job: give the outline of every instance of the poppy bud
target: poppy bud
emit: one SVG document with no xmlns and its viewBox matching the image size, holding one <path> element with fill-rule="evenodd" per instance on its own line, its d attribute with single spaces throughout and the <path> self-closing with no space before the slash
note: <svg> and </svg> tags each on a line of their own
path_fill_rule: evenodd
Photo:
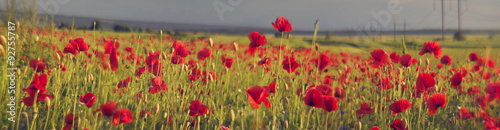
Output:
<svg viewBox="0 0 500 130">
<path fill-rule="evenodd" d="M 166 59 L 167 59 L 167 54 L 164 52 L 162 52 L 162 56 L 164 56 L 161 58 Z"/>
<path fill-rule="evenodd" d="M 148 51 L 147 47 L 143 47 L 143 48 L 145 55 L 148 55 Z"/>
<path fill-rule="evenodd" d="M 2 43 L 7 43 L 7 40 L 5 36 L 4 35 L 0 35 L 0 39 Z"/>
<path fill-rule="evenodd" d="M 48 109 L 49 107 L 50 109 L 51 103 L 51 101 L 49 97 L 45 97 L 45 101 Z"/>
<path fill-rule="evenodd" d="M 58 61 L 61 61 L 61 58 L 59 54 L 58 53 L 54 53 L 56 54 L 56 59 L 57 57 Z"/>
<path fill-rule="evenodd" d="M 4 46 L 0 46 L 0 53 L 3 54 L 5 53 L 5 51 L 3 47 Z"/>
<path fill-rule="evenodd" d="M 189 70 L 188 66 L 184 66 L 184 71 L 188 72 Z M 184 65 L 184 64 L 183 63 L 183 65 Z"/>
<path fill-rule="evenodd" d="M 215 70 L 215 65 L 216 64 L 212 63 L 212 70 Z"/>
<path fill-rule="evenodd" d="M 147 97 L 149 96 L 145 95 L 144 96 L 144 102 L 146 102 L 147 104 L 148 98 Z"/>
<path fill-rule="evenodd" d="M 362 124 L 359 120 L 356 126 L 357 129 L 360 130 L 362 129 Z"/>
<path fill-rule="evenodd" d="M 238 51 L 238 46 L 237 42 L 233 42 L 233 47 L 235 51 Z"/>
<path fill-rule="evenodd" d="M 288 121 L 286 119 L 285 124 L 285 129 L 288 129 Z"/>
<path fill-rule="evenodd" d="M 16 74 L 19 75 L 21 74 L 21 70 L 20 69 L 16 69 Z"/>
<path fill-rule="evenodd" d="M 186 65 L 182 64 L 181 65 L 181 70 L 184 70 L 184 66 Z"/>
<path fill-rule="evenodd" d="M 201 68 L 199 63 L 197 63 L 195 69 L 200 69 Z"/>
<path fill-rule="evenodd" d="M 170 49 L 170 53 L 174 53 L 175 49 L 176 48 L 171 47 Z"/>
<path fill-rule="evenodd" d="M 319 50 L 319 46 L 317 42 L 315 45 L 315 50 L 318 51 Z"/>
<path fill-rule="evenodd" d="M 21 115 L 26 118 L 28 117 L 28 116 L 27 112 L 22 112 Z"/>
<path fill-rule="evenodd" d="M 160 105 L 157 103 L 156 102 L 154 109 L 154 113 L 157 114 L 158 113 L 160 109 Z"/>
<path fill-rule="evenodd" d="M 288 90 L 289 87 L 287 83 L 285 83 L 285 90 Z"/>
<path fill-rule="evenodd" d="M 91 74 L 89 74 L 89 81 L 94 81 L 94 76 Z"/>
<path fill-rule="evenodd" d="M 209 76 L 210 81 L 213 81 L 214 79 L 212 75 L 210 73 Z"/>
<path fill-rule="evenodd" d="M 211 47 L 213 47 L 214 43 L 213 44 L 213 39 L 211 38 L 209 38 L 208 45 Z"/>
<path fill-rule="evenodd" d="M 230 112 L 230 117 L 231 121 L 234 121 L 235 117 L 234 111 L 232 109 Z"/>
<path fill-rule="evenodd" d="M 421 66 L 422 60 L 423 59 L 419 59 L 418 64 L 418 66 Z"/>
<path fill-rule="evenodd" d="M 426 62 L 425 60 L 426 65 L 430 65 L 430 62 L 428 58 L 426 58 Z"/>
<path fill-rule="evenodd" d="M 26 65 L 23 69 L 23 72 L 22 73 L 25 74 L 27 72 L 28 68 Z M 17 73 L 20 74 L 21 72 L 20 71 L 19 69 Z"/>
<path fill-rule="evenodd" d="M 289 100 L 286 96 L 285 99 L 286 103 L 289 103 Z"/>
<path fill-rule="evenodd" d="M 20 27 L 20 22 L 18 21 L 16 21 L 16 26 L 15 24 L 16 28 L 16 29 Z M 17 36 L 17 35 L 16 34 L 16 36 Z M 16 37 L 16 39 L 17 39 L 17 38 Z"/>
</svg>

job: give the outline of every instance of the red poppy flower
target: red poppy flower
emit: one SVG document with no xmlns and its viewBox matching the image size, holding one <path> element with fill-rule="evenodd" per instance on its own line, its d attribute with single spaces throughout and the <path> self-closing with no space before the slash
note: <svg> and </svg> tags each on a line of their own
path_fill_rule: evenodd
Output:
<svg viewBox="0 0 500 130">
<path fill-rule="evenodd" d="M 118 58 L 117 53 L 115 49 L 112 49 L 110 56 L 110 62 L 111 68 L 113 71 L 117 71 L 118 69 Z"/>
<path fill-rule="evenodd" d="M 469 61 L 477 61 L 479 59 L 477 54 L 474 52 L 473 52 L 469 54 Z"/>
<path fill-rule="evenodd" d="M 488 95 L 489 93 L 489 100 L 493 100 L 495 99 L 500 100 L 500 82 L 495 82 L 497 83 L 489 83 L 485 89 L 484 90 Z"/>
<path fill-rule="evenodd" d="M 219 130 L 229 130 L 231 129 L 225 126 L 221 125 L 220 126 Z"/>
<path fill-rule="evenodd" d="M 479 94 L 481 90 L 480 89 L 478 86 L 474 86 L 472 87 L 467 90 L 467 94 L 471 96 L 473 96 Z"/>
<path fill-rule="evenodd" d="M 194 117 L 199 116 L 205 115 L 207 113 L 208 109 L 208 107 L 202 104 L 203 103 L 199 100 L 194 100 L 192 101 L 191 102 L 189 108 L 190 112 L 189 110 L 189 115 Z"/>
<path fill-rule="evenodd" d="M 147 110 L 141 110 L 140 114 L 138 114 L 142 117 L 147 116 L 151 116 L 152 114 Z"/>
<path fill-rule="evenodd" d="M 345 96 L 345 92 L 343 88 L 339 87 L 335 87 L 334 89 L 335 93 L 334 92 L 334 97 L 341 99 L 344 99 Z"/>
<path fill-rule="evenodd" d="M 462 82 L 463 78 L 463 75 L 460 73 L 456 73 L 456 75 L 455 73 L 451 79 L 451 86 L 454 88 L 458 87 Z"/>
<path fill-rule="evenodd" d="M 149 90 L 149 91 L 151 94 L 155 94 L 161 91 L 162 90 L 168 91 L 168 84 L 167 86 L 163 80 L 162 81 L 163 76 L 158 76 L 156 77 L 151 80 L 152 82 L 152 86 Z"/>
<path fill-rule="evenodd" d="M 321 92 L 321 91 L 314 89 L 309 89 L 308 91 L 307 89 L 306 95 L 304 97 L 304 103 L 309 106 L 312 106 L 318 108 L 323 108 L 324 106 L 324 98 L 322 93 Z"/>
<path fill-rule="evenodd" d="M 467 112 L 469 111 L 465 108 L 461 108 L 459 111 L 457 119 L 462 120 L 466 120 L 471 118 L 475 116 L 476 115 L 472 112 Z"/>
<path fill-rule="evenodd" d="M 390 123 L 390 128 L 394 130 L 408 130 L 408 126 L 406 126 L 404 122 L 399 119 L 396 119 L 391 125 Z"/>
<path fill-rule="evenodd" d="M 186 61 L 185 60 L 184 58 L 179 56 L 180 55 L 173 55 L 171 59 L 171 63 L 174 64 L 182 64 Z"/>
<path fill-rule="evenodd" d="M 248 33 L 248 37 L 250 41 L 249 47 L 252 48 L 261 47 L 259 46 L 264 46 L 267 42 L 267 40 L 265 36 L 258 33 L 258 32 L 255 31 L 253 32 L 249 34 Z"/>
<path fill-rule="evenodd" d="M 496 65 L 495 61 L 494 61 L 489 58 L 488 58 L 486 62 L 487 62 L 486 67 L 490 69 L 494 69 L 495 67 L 495 63 Z"/>
<path fill-rule="evenodd" d="M 78 53 L 78 49 L 71 44 L 66 44 L 66 46 L 63 51 L 63 53 L 70 53 L 74 55 L 77 55 Z"/>
<path fill-rule="evenodd" d="M 199 51 L 197 55 L 198 60 L 203 61 L 204 60 L 211 55 L 211 53 L 210 49 L 204 48 L 200 50 Z"/>
<path fill-rule="evenodd" d="M 66 125 L 65 124 L 62 130 L 72 130 L 74 126 L 73 124 L 66 124 Z M 76 126 L 75 126 L 76 127 Z M 76 129 L 76 128 L 75 129 Z"/>
<path fill-rule="evenodd" d="M 324 69 L 328 66 L 331 62 L 327 55 L 325 53 L 321 53 L 319 57 L 319 60 L 317 59 L 318 58 L 311 60 L 315 63 L 318 68 L 318 70 L 322 71 Z M 319 62 L 319 65 L 318 63 Z"/>
<path fill-rule="evenodd" d="M 66 115 L 65 119 L 65 123 L 68 124 L 73 124 L 74 122 L 78 117 L 74 117 L 74 115 L 75 114 L 71 113 L 67 115 Z"/>
<path fill-rule="evenodd" d="M 275 85 L 276 83 L 275 82 L 271 82 L 269 86 L 267 87 L 270 89 L 270 93 L 275 93 Z"/>
<path fill-rule="evenodd" d="M 370 129 L 371 130 L 379 130 L 381 129 L 377 126 L 375 126 Z"/>
<path fill-rule="evenodd" d="M 84 103 L 86 105 L 84 106 L 91 107 L 94 105 L 96 98 L 96 96 L 92 93 L 86 93 L 85 95 L 80 97 L 80 102 Z"/>
<path fill-rule="evenodd" d="M 116 103 L 112 101 L 110 102 L 106 102 L 108 103 L 103 104 L 100 106 L 100 110 L 104 116 L 113 116 L 114 111 L 117 109 Z"/>
<path fill-rule="evenodd" d="M 434 115 L 438 108 L 440 107 L 445 108 L 446 102 L 446 95 L 442 93 L 435 93 L 431 95 L 430 95 L 429 99 L 427 101 L 428 112 L 429 114 Z"/>
<path fill-rule="evenodd" d="M 421 93 L 426 91 L 429 90 L 434 87 L 436 82 L 435 83 L 435 79 L 429 74 L 425 73 L 420 73 L 417 79 L 415 89 L 417 93 Z"/>
<path fill-rule="evenodd" d="M 222 56 L 222 61 L 223 65 L 227 68 L 231 68 L 232 64 L 233 64 L 234 60 L 233 58 L 228 58 L 223 55 Z"/>
<path fill-rule="evenodd" d="M 358 110 L 356 110 L 356 114 L 360 115 L 360 116 L 364 114 L 369 114 L 373 112 L 373 109 L 371 108 L 370 107 L 367 103 L 360 103 L 360 109 Z"/>
<path fill-rule="evenodd" d="M 480 105 L 482 107 L 480 108 L 484 110 L 488 104 L 487 103 L 489 99 L 488 98 L 486 95 L 480 95 L 482 96 L 477 96 L 474 101 L 474 104 Z"/>
<path fill-rule="evenodd" d="M 376 49 L 371 52 L 372 59 L 375 60 L 371 63 L 371 67 L 376 68 L 378 68 L 386 64 L 389 64 L 389 57 L 388 55 L 384 50 L 380 49 Z"/>
<path fill-rule="evenodd" d="M 334 111 L 338 109 L 338 104 L 336 103 L 338 103 L 337 99 L 331 96 L 323 96 L 324 100 L 323 98 L 324 102 L 324 106 L 323 109 L 328 112 L 330 112 Z"/>
<path fill-rule="evenodd" d="M 43 73 L 46 66 L 45 63 L 44 65 L 42 60 L 40 60 L 34 59 L 30 61 L 29 64 L 32 69 L 37 72 L 41 72 Z"/>
<path fill-rule="evenodd" d="M 117 50 L 120 46 L 119 42 L 112 40 L 106 40 L 105 43 L 104 47 L 105 49 L 105 54 L 111 54 L 111 53 L 113 49 Z"/>
<path fill-rule="evenodd" d="M 270 66 L 271 64 L 271 59 L 266 57 L 262 58 L 258 63 L 258 65 L 265 65 Z"/>
<path fill-rule="evenodd" d="M 146 67 L 145 65 L 144 67 L 140 67 L 136 69 L 135 74 L 138 79 L 143 73 L 144 75 L 146 68 Z"/>
<path fill-rule="evenodd" d="M 118 89 L 122 88 L 126 88 L 127 87 L 129 82 L 130 82 L 130 75 L 128 78 L 124 80 L 119 82 L 117 86 Z"/>
<path fill-rule="evenodd" d="M 403 111 L 412 107 L 412 105 L 410 101 L 403 98 L 403 99 L 398 100 L 393 102 L 389 107 L 389 108 L 393 113 L 395 117 L 397 113 L 403 112 Z"/>
<path fill-rule="evenodd" d="M 187 48 L 188 47 L 185 47 L 183 43 L 179 41 L 175 41 L 172 47 L 174 48 L 174 55 L 179 55 L 179 56 L 184 58 L 185 57 L 190 54 L 190 53 Z"/>
<path fill-rule="evenodd" d="M 127 47 L 123 49 L 125 50 L 125 51 L 131 54 L 134 54 L 134 49 L 131 47 Z"/>
<path fill-rule="evenodd" d="M 286 56 L 285 57 L 285 58 L 282 63 L 282 65 L 283 69 L 284 69 L 289 73 L 291 73 L 295 71 L 299 66 L 299 64 L 295 61 L 295 57 L 293 56 L 290 57 Z"/>
<path fill-rule="evenodd" d="M 400 60 L 400 56 L 395 52 L 394 52 L 390 54 L 390 58 L 392 62 L 397 64 Z"/>
<path fill-rule="evenodd" d="M 269 95 L 269 93 L 270 91 L 268 87 L 253 86 L 255 87 L 248 88 L 246 91 L 247 93 L 247 98 L 249 101 L 251 105 L 254 109 L 258 109 L 260 104 L 263 102 L 268 109 L 269 107 L 270 109 L 271 105 L 269 101 L 267 98 Z"/>
<path fill-rule="evenodd" d="M 79 51 L 86 51 L 88 50 L 90 45 L 86 43 L 84 39 L 82 38 L 77 38 L 73 40 L 70 40 L 70 44 L 74 46 L 74 48 L 75 48 Z"/>
<path fill-rule="evenodd" d="M 188 75 L 189 79 L 193 81 L 197 81 L 201 76 L 201 71 L 198 69 L 192 69 L 191 73 L 192 74 Z"/>
<path fill-rule="evenodd" d="M 282 16 L 278 18 L 277 18 L 275 22 L 273 23 L 272 24 L 273 28 L 274 28 L 280 32 L 285 32 L 289 33 L 293 30 L 293 26 L 291 25 L 287 19 Z"/>
<path fill-rule="evenodd" d="M 400 64 L 405 67 L 408 67 L 412 65 L 412 59 L 413 59 L 411 55 L 407 54 L 406 54 L 402 56 L 401 56 L 400 60 Z"/>
<path fill-rule="evenodd" d="M 452 61 L 451 57 L 447 56 L 449 55 L 444 55 L 441 59 L 441 64 L 447 65 L 451 65 L 452 64 L 451 59 Z"/>
<path fill-rule="evenodd" d="M 441 64 L 437 64 L 437 68 L 440 69 L 443 67 Z"/>
<path fill-rule="evenodd" d="M 161 53 L 161 51 L 158 51 L 153 53 L 151 52 L 150 52 L 148 57 L 146 57 L 145 63 L 147 64 L 145 65 L 151 66 L 155 64 L 158 64 L 159 62 L 159 57 Z"/>
<path fill-rule="evenodd" d="M 47 75 L 45 74 L 41 74 L 35 73 L 35 75 L 34 79 L 27 88 L 23 89 L 22 90 L 22 91 L 27 92 L 29 97 L 27 97 L 23 98 L 23 102 L 27 105 L 25 106 L 32 106 L 34 103 L 34 99 L 37 98 L 37 101 L 46 101 L 44 100 L 48 97 L 49 99 L 53 97 L 51 95 L 47 95 L 46 84 L 47 86 Z M 38 92 L 38 95 L 39 96 L 35 97 L 37 94 Z"/>
<path fill-rule="evenodd" d="M 112 118 L 112 123 L 116 126 L 123 123 L 124 124 L 131 123 L 133 120 L 133 116 L 130 110 L 123 108 L 125 109 L 121 109 L 115 112 Z"/>
<path fill-rule="evenodd" d="M 145 62 L 147 66 L 146 67 L 150 73 L 151 73 L 156 76 L 164 74 L 163 73 L 163 69 L 162 71 L 163 65 L 163 64 L 159 62 L 159 57 L 161 53 L 161 51 L 158 51 L 154 53 L 150 52 L 148 57 L 147 57 Z M 172 59 L 174 59 L 173 57 Z"/>
<path fill-rule="evenodd" d="M 329 87 L 331 86 L 325 85 L 313 85 L 309 86 L 306 90 L 307 91 L 311 89 L 315 89 L 321 92 L 323 95 L 328 96 L 332 96 L 334 91 L 333 88 Z"/>
<path fill-rule="evenodd" d="M 442 54 L 442 50 L 438 42 L 437 41 L 433 42 L 429 41 L 429 42 L 424 43 L 423 47 L 419 54 L 420 55 L 426 54 L 424 53 L 434 54 L 435 58 L 440 58 Z"/>
</svg>

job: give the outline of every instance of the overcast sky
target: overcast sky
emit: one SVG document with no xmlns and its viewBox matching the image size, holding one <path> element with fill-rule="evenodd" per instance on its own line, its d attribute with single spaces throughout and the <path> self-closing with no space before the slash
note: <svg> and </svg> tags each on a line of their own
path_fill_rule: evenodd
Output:
<svg viewBox="0 0 500 130">
<path fill-rule="evenodd" d="M 302 30 L 312 30 L 314 22 L 319 18 L 320 20 L 320 29 L 325 30 L 333 29 L 334 30 L 352 29 L 355 27 L 363 27 L 373 21 L 381 25 L 382 29 L 392 29 L 393 21 L 401 25 L 405 19 L 409 29 L 440 29 L 441 25 L 441 1 L 437 0 L 37 0 L 40 12 L 47 10 L 54 10 L 53 6 L 47 6 L 48 1 L 54 1 L 53 5 L 59 9 L 54 13 L 60 15 L 94 17 L 104 19 L 131 20 L 136 21 L 182 23 L 217 25 L 223 25 L 272 28 L 271 23 L 278 17 L 283 15 L 289 19 L 295 29 Z M 500 0 L 461 0 L 462 14 L 462 27 L 466 29 L 500 29 Z M 457 0 L 445 0 L 445 19 L 446 27 L 450 29 L 457 29 Z M 377 22 L 377 18 L 370 13 L 385 14 L 382 18 L 383 22 Z M 5 0 L 0 0 L 0 7 L 5 9 Z M 392 12 L 388 5 L 394 5 L 397 10 Z M 390 21 L 389 25 L 383 21 Z M 386 18 L 388 13 L 391 18 Z M 218 14 L 217 9 L 221 10 Z"/>
</svg>

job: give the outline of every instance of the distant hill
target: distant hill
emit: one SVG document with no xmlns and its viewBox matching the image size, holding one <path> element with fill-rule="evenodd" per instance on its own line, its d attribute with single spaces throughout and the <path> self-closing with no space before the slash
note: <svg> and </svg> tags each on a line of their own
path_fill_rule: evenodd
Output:
<svg viewBox="0 0 500 130">
<path fill-rule="evenodd" d="M 253 31 L 258 31 L 262 33 L 271 34 L 276 33 L 276 30 L 270 27 L 268 28 L 257 28 L 253 27 L 233 26 L 210 25 L 196 24 L 173 23 L 159 22 L 130 21 L 122 20 L 102 19 L 87 17 L 75 17 L 75 27 L 86 28 L 90 28 L 93 23 L 93 21 L 97 19 L 101 21 L 102 26 L 104 30 L 113 30 L 114 25 L 118 24 L 122 25 L 126 25 L 134 29 L 140 28 L 144 30 L 149 27 L 156 30 L 164 29 L 168 29 L 171 31 L 194 32 L 214 33 L 229 34 L 247 34 Z M 406 33 L 408 35 L 414 35 L 429 34 L 427 35 L 441 34 L 441 29 L 422 29 L 420 30 L 407 30 Z M 71 25 L 73 20 L 73 16 L 54 15 L 54 21 L 57 25 L 62 24 Z M 500 30 L 462 30 L 466 34 L 500 34 Z M 354 30 L 335 30 L 331 33 L 334 35 L 343 36 L 353 36 L 357 35 L 361 33 Z M 292 34 L 313 34 L 313 29 L 309 30 L 294 30 Z M 393 34 L 393 30 L 384 30 L 380 31 L 380 35 L 389 35 Z M 451 35 L 456 32 L 456 29 L 450 29 L 446 31 L 447 35 Z M 327 33 L 327 31 L 319 31 L 318 34 L 323 35 Z M 395 32 L 398 34 L 402 34 L 403 33 L 402 29 Z M 0 19 L 5 14 L 4 12 L 0 12 Z M 45 17 L 45 15 L 40 15 L 41 17 Z"/>
</svg>

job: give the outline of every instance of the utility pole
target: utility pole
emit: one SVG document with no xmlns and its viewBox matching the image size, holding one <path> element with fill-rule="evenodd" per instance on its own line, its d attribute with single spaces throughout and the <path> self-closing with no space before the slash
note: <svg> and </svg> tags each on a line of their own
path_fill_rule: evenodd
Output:
<svg viewBox="0 0 500 130">
<path fill-rule="evenodd" d="M 458 12 L 458 31 L 460 34 L 461 30 L 461 25 L 460 27 L 461 23 L 461 17 L 460 4 L 460 0 L 457 0 Z"/>
<path fill-rule="evenodd" d="M 444 18 L 444 0 L 441 0 L 441 4 L 442 18 L 442 36 L 441 40 L 444 40 L 445 30 L 444 23 L 445 25 Z"/>
<path fill-rule="evenodd" d="M 404 20 L 404 26 L 403 24 L 404 27 L 404 31 L 403 29 L 404 33 L 403 31 L 404 35 L 403 33 L 404 36 L 403 37 L 406 41 L 406 20 Z"/>
<path fill-rule="evenodd" d="M 396 41 L 396 22 L 394 19 L 393 29 L 393 33 L 394 39 L 393 37 L 395 43 Z"/>
</svg>

